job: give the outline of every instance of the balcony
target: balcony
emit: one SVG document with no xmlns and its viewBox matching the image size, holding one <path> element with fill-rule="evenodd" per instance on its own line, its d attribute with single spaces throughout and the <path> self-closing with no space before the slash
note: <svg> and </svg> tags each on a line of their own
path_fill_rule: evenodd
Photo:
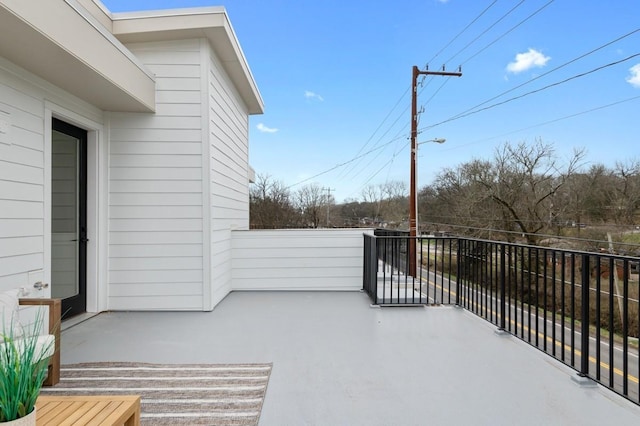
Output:
<svg viewBox="0 0 640 426">
<path fill-rule="evenodd" d="M 402 232 L 376 231 L 377 236 L 365 235 L 364 287 L 375 305 L 404 306 L 428 304 L 447 304 L 464 308 L 495 325 L 500 332 L 519 338 L 575 370 L 584 383 L 596 382 L 640 405 L 638 341 L 640 330 L 638 258 L 608 254 L 597 254 L 463 238 L 428 238 L 412 239 Z M 416 260 L 411 262 L 412 246 L 416 247 Z"/>
<path fill-rule="evenodd" d="M 587 314 L 593 324 L 580 322 L 583 299 L 600 300 L 599 308 L 618 313 L 618 299 L 627 318 L 637 315 L 637 299 L 629 296 L 636 282 L 628 259 L 607 255 L 585 254 L 475 240 L 444 238 L 418 240 L 418 276 L 407 275 L 407 236 L 365 236 L 362 249 L 365 255 L 361 265 L 365 291 L 350 291 L 351 284 L 345 284 L 341 291 L 318 291 L 317 280 L 311 288 L 300 282 L 297 291 L 271 291 L 254 283 L 251 290 L 233 291 L 211 312 L 107 312 L 65 330 L 62 339 L 62 363 L 117 361 L 161 363 L 274 363 L 261 418 L 260 425 L 298 425 L 547 424 L 636 424 L 640 416 L 638 401 L 638 358 L 628 322 L 613 326 L 626 330 L 627 338 L 602 331 L 616 316 Z M 555 294 L 564 288 L 567 304 L 539 294 Z M 327 231 L 332 240 L 352 244 L 351 231 L 344 240 L 333 231 Z M 320 271 L 304 258 L 310 274 L 317 278 Z M 302 267 L 286 283 L 302 280 Z M 274 235 L 262 232 L 250 236 L 272 240 Z M 589 343 L 581 351 L 584 326 Z M 317 245 L 320 229 L 310 233 Z M 619 278 L 620 292 L 610 291 Z M 299 246 L 301 234 L 296 233 L 293 245 Z M 605 271 L 607 263 L 617 275 Z M 284 274 L 275 259 L 277 273 Z M 238 270 L 246 281 L 247 271 Z M 323 279 L 331 283 L 332 274 Z"/>
</svg>

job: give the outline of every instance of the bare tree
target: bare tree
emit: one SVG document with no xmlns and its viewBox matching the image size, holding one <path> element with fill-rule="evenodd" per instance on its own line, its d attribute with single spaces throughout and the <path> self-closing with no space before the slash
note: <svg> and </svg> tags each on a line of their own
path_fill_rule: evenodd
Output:
<svg viewBox="0 0 640 426">
<path fill-rule="evenodd" d="M 636 211 L 640 208 L 640 161 L 636 159 L 634 160 L 628 160 L 624 162 L 617 162 L 613 173 L 616 179 L 616 183 L 614 190 L 611 194 L 611 204 L 614 214 L 614 219 L 616 223 L 629 225 L 634 223 Z"/>
<path fill-rule="evenodd" d="M 318 228 L 322 220 L 323 216 L 322 210 L 326 205 L 326 195 L 325 195 L 322 187 L 316 183 L 312 183 L 301 188 L 297 191 L 296 196 L 297 205 L 302 215 L 303 221 L 305 226 L 314 228 Z"/>
<path fill-rule="evenodd" d="M 479 170 L 473 177 L 473 181 L 482 187 L 487 197 L 494 201 L 499 208 L 504 229 L 510 229 L 512 224 L 522 233 L 528 244 L 535 244 L 538 239 L 536 234 L 549 227 L 553 213 L 553 197 L 578 168 L 584 156 L 584 151 L 576 150 L 565 165 L 560 162 L 552 146 L 539 141 L 529 145 L 522 143 L 515 146 L 506 143 L 498 149 L 489 169 Z"/>
<path fill-rule="evenodd" d="M 384 195 L 381 190 L 380 186 L 372 185 L 368 185 L 361 190 L 362 203 L 368 206 L 368 211 L 367 215 L 371 217 L 375 221 L 379 221 L 381 214 L 381 203 Z"/>
<path fill-rule="evenodd" d="M 290 192 L 282 182 L 274 180 L 268 175 L 259 174 L 255 182 L 250 189 L 250 218 L 251 226 L 255 228 L 284 228 L 297 226 L 299 222 L 299 215 L 292 201 Z"/>
<path fill-rule="evenodd" d="M 441 214 L 448 212 L 450 218 L 447 222 L 467 226 L 472 235 L 493 238 L 495 228 L 504 231 L 503 238 L 512 241 L 518 235 L 524 237 L 527 243 L 534 244 L 538 241 L 537 234 L 550 229 L 558 213 L 556 209 L 559 204 L 554 199 L 571 176 L 575 174 L 584 155 L 582 150 L 575 151 L 567 162 L 560 161 L 551 145 L 537 141 L 530 145 L 523 143 L 516 145 L 506 143 L 497 149 L 492 160 L 473 160 L 460 166 L 456 169 L 447 169 L 437 176 L 434 186 L 437 199 L 441 204 Z"/>
<path fill-rule="evenodd" d="M 408 203 L 408 196 L 407 183 L 403 181 L 390 181 L 380 185 L 380 193 L 384 195 L 381 204 L 381 212 L 383 216 L 387 221 L 400 222 L 402 219 L 407 217 L 409 208 Z"/>
<path fill-rule="evenodd" d="M 363 189 L 361 194 L 363 203 L 369 206 L 370 211 L 369 215 L 376 221 L 380 220 L 393 221 L 399 222 L 406 217 L 408 212 L 407 187 L 406 183 L 402 181 L 390 181 L 376 185 L 368 185 Z"/>
<path fill-rule="evenodd" d="M 464 234 L 478 237 L 491 238 L 491 230 L 497 227 L 496 220 L 500 218 L 500 213 L 484 189 L 474 178 L 491 169 L 491 163 L 487 161 L 473 160 L 458 167 L 445 169 L 437 176 L 431 189 L 431 203 L 423 208 L 421 215 L 427 220 L 437 223 L 462 226 Z M 428 189 L 423 189 L 423 194 L 429 193 Z"/>
</svg>

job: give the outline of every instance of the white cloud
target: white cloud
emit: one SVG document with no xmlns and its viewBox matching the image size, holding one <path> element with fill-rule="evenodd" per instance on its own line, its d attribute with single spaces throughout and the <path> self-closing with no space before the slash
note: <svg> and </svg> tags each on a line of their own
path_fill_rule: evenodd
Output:
<svg viewBox="0 0 640 426">
<path fill-rule="evenodd" d="M 633 86 L 637 88 L 640 88 L 640 63 L 635 65 L 629 69 L 630 74 L 627 78 L 626 81 Z"/>
<path fill-rule="evenodd" d="M 305 91 L 304 96 L 308 99 L 315 99 L 322 102 L 323 100 L 324 102 L 324 98 L 318 94 L 315 93 L 311 91 Z"/>
<path fill-rule="evenodd" d="M 260 123 L 256 126 L 259 131 L 265 133 L 274 133 L 278 131 L 278 129 L 276 128 L 270 128 L 266 126 L 262 123 Z"/>
<path fill-rule="evenodd" d="M 534 49 L 530 48 L 527 52 L 523 53 L 518 53 L 515 58 L 515 61 L 508 64 L 507 67 L 507 71 L 515 74 L 526 71 L 533 68 L 539 68 L 544 67 L 551 58 Z"/>
</svg>

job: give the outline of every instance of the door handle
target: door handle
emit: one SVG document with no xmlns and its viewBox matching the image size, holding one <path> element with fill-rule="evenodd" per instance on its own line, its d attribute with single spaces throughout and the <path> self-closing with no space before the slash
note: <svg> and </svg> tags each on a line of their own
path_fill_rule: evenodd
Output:
<svg viewBox="0 0 640 426">
<path fill-rule="evenodd" d="M 48 283 L 44 283 L 41 281 L 37 281 L 39 282 L 34 283 L 33 287 L 38 290 L 41 290 L 45 288 L 48 288 L 49 284 Z"/>
</svg>

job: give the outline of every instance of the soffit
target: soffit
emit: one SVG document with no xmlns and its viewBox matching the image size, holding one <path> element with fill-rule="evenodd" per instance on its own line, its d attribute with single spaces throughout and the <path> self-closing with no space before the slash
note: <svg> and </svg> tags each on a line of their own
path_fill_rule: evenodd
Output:
<svg viewBox="0 0 640 426">
<path fill-rule="evenodd" d="M 45 0 L 35 1 L 13 0 L 0 0 L 0 55 L 17 65 L 105 111 L 153 112 L 155 108 L 155 82 L 153 77 L 126 48 L 79 5 L 72 0 Z"/>
<path fill-rule="evenodd" d="M 194 38 L 206 38 L 209 42 L 240 95 L 249 108 L 249 114 L 262 114 L 264 110 L 264 105 L 256 84 L 225 11 L 223 7 L 208 7 L 206 8 L 184 9 L 161 11 L 122 13 L 113 14 L 113 34 L 124 44 L 132 43 L 175 40 Z"/>
</svg>

